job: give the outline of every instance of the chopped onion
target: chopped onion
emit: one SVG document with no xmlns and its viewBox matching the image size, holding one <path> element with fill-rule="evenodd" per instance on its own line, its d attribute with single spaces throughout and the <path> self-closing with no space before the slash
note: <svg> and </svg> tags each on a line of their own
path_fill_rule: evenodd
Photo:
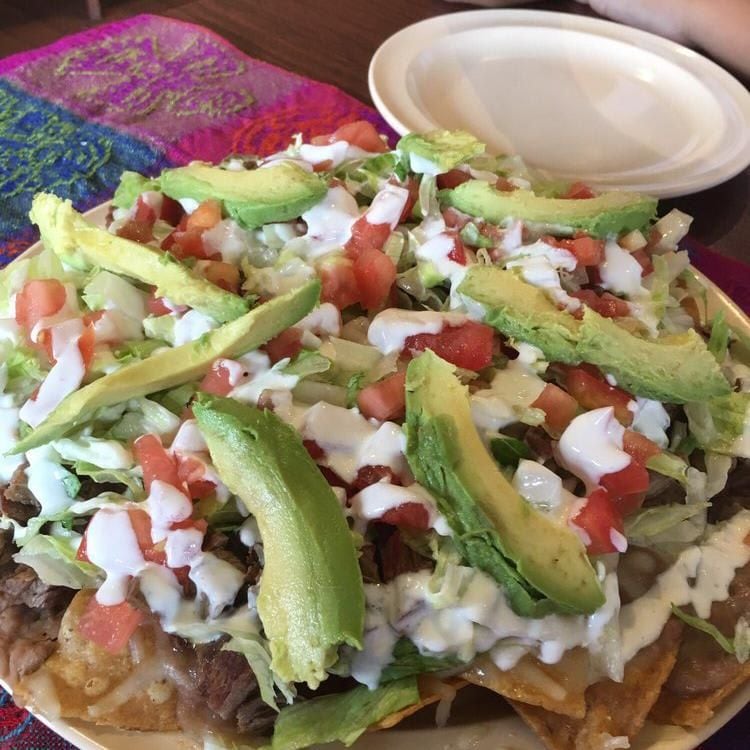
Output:
<svg viewBox="0 0 750 750">
<path fill-rule="evenodd" d="M 647 239 L 640 230 L 636 229 L 628 233 L 619 239 L 620 246 L 632 253 L 647 246 Z"/>
<path fill-rule="evenodd" d="M 692 217 L 676 209 L 672 209 L 670 212 L 656 222 L 653 229 L 660 237 L 656 245 L 657 248 L 663 250 L 674 250 L 679 242 L 688 232 L 691 224 L 693 220 Z"/>
</svg>

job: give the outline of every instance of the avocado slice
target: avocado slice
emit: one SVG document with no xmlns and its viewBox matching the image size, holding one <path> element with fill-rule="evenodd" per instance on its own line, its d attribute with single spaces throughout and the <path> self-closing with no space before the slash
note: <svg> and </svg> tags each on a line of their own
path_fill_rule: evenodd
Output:
<svg viewBox="0 0 750 750">
<path fill-rule="evenodd" d="M 138 173 L 126 170 L 122 174 L 117 188 L 112 199 L 112 203 L 115 207 L 128 209 L 132 207 L 141 193 L 148 191 L 158 191 L 160 188 L 159 178 L 148 178 Z"/>
<path fill-rule="evenodd" d="M 97 409 L 173 387 L 199 378 L 207 372 L 215 358 L 238 356 L 256 348 L 297 322 L 313 309 L 318 300 L 320 289 L 320 282 L 316 280 L 285 295 L 277 297 L 252 310 L 241 317 L 209 332 L 196 341 L 153 354 L 146 359 L 132 363 L 87 385 L 67 396 L 45 420 L 14 446 L 10 453 L 21 453 L 69 433 L 90 419 Z"/>
<path fill-rule="evenodd" d="M 218 472 L 229 489 L 240 498 L 258 523 L 264 546 L 265 563 L 257 602 L 258 610 L 271 650 L 273 672 L 287 682 L 306 682 L 313 690 L 327 677 L 326 669 L 336 663 L 338 645 L 346 644 L 361 649 L 364 623 L 364 589 L 353 540 L 339 501 L 306 450 L 298 433 L 272 412 L 243 404 L 231 399 L 199 394 L 193 410 Z"/>
<path fill-rule="evenodd" d="M 642 194 L 616 191 L 585 199 L 568 199 L 541 197 L 528 190 L 517 190 L 510 192 L 499 191 L 486 182 L 478 180 L 470 180 L 449 191 L 442 192 L 440 197 L 448 205 L 470 215 L 482 218 L 489 222 L 498 224 L 510 217 L 530 222 L 556 225 L 583 231 L 595 237 L 603 237 L 642 228 L 656 216 L 657 199 Z"/>
<path fill-rule="evenodd" d="M 605 600 L 598 578 L 577 535 L 567 526 L 557 524 L 527 503 L 508 482 L 485 447 L 472 421 L 467 388 L 455 377 L 452 366 L 428 350 L 409 364 L 406 383 L 407 459 L 417 479 L 435 495 L 440 512 L 445 516 L 454 533 L 454 541 L 467 563 L 493 576 L 505 589 L 510 605 L 520 616 L 537 617 L 553 611 L 590 613 L 602 606 Z"/>
<path fill-rule="evenodd" d="M 29 217 L 39 227 L 44 244 L 62 259 L 76 265 L 77 258 L 82 257 L 88 265 L 107 270 L 155 286 L 157 296 L 167 296 L 173 303 L 187 305 L 203 312 L 220 322 L 231 321 L 248 311 L 248 303 L 237 295 L 226 291 L 195 274 L 186 266 L 164 251 L 120 237 L 92 224 L 73 208 L 71 202 L 47 193 L 39 193 L 34 197 Z"/>
<path fill-rule="evenodd" d="M 210 198 L 221 200 L 227 214 L 247 228 L 254 228 L 267 223 L 285 221 L 296 218 L 319 202 L 327 193 L 326 183 L 318 176 L 289 161 L 280 161 L 275 165 L 258 169 L 237 171 L 224 169 L 197 161 L 184 167 L 162 171 L 160 178 L 162 192 L 175 199 L 189 198 L 200 201 Z"/>
<path fill-rule="evenodd" d="M 685 403 L 705 400 L 729 394 L 732 388 L 701 336 L 691 329 L 681 334 L 665 336 L 655 341 L 639 338 L 619 326 L 610 319 L 602 317 L 590 308 L 586 308 L 580 330 L 580 337 L 577 350 L 582 361 L 593 363 L 615 378 L 619 386 L 632 393 L 647 398 L 670 403 Z"/>
<path fill-rule="evenodd" d="M 543 351 L 548 361 L 575 364 L 586 362 L 597 365 L 605 372 L 615 377 L 619 385 L 635 395 L 670 403 L 686 403 L 728 394 L 732 388 L 702 338 L 693 329 L 684 334 L 665 336 L 655 340 L 640 338 L 587 307 L 581 322 L 564 311 L 559 310 L 543 291 L 525 282 L 512 271 L 493 266 L 477 266 L 470 268 L 458 289 L 460 293 L 483 305 L 486 311 L 485 321 L 505 335 L 535 345 Z"/>
<path fill-rule="evenodd" d="M 468 132 L 460 130 L 436 130 L 425 133 L 410 133 L 402 137 L 397 144 L 397 151 L 409 157 L 411 169 L 416 172 L 445 173 L 471 158 L 485 152 L 485 145 Z"/>
</svg>

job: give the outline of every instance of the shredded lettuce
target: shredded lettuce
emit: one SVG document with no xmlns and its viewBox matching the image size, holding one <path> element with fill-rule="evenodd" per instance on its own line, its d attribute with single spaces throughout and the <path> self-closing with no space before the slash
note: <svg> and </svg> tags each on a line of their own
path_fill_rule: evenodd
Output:
<svg viewBox="0 0 750 750">
<path fill-rule="evenodd" d="M 464 663 L 455 656 L 437 656 L 426 654 L 421 654 L 413 642 L 403 637 L 395 644 L 391 663 L 384 668 L 381 674 L 380 683 L 383 684 L 406 677 L 432 672 L 454 669 Z"/>
<path fill-rule="evenodd" d="M 123 278 L 108 271 L 98 271 L 85 286 L 82 295 L 84 301 L 90 310 L 116 309 L 131 317 L 140 321 L 148 314 L 146 304 L 147 294 Z"/>
<path fill-rule="evenodd" d="M 750 392 L 733 392 L 727 395 L 711 399 L 707 401 L 690 403 L 684 407 L 689 423 L 689 428 L 699 447 L 721 454 L 750 458 L 750 440 L 744 437 L 750 427 L 748 413 L 750 409 Z"/>
<path fill-rule="evenodd" d="M 666 451 L 662 451 L 658 454 L 648 459 L 646 466 L 650 470 L 675 480 L 680 483 L 683 487 L 687 487 L 687 477 L 688 465 L 686 461 L 676 454 Z"/>
<path fill-rule="evenodd" d="M 707 501 L 702 503 L 680 504 L 673 504 L 644 508 L 631 515 L 625 519 L 625 533 L 628 539 L 635 544 L 649 545 L 652 538 L 660 536 L 684 522 L 701 514 L 711 505 Z"/>
<path fill-rule="evenodd" d="M 143 324 L 144 332 L 148 338 L 154 339 L 174 345 L 174 331 L 176 322 L 176 318 L 170 314 L 165 315 L 144 317 Z"/>
<path fill-rule="evenodd" d="M 145 359 L 152 354 L 158 349 L 168 346 L 167 342 L 156 339 L 146 339 L 142 340 L 134 340 L 124 342 L 114 349 L 113 354 L 115 358 L 119 363 L 124 364 Z"/>
<path fill-rule="evenodd" d="M 116 440 L 131 441 L 144 434 L 151 433 L 163 436 L 171 436 L 179 429 L 180 419 L 173 412 L 155 401 L 147 398 L 139 398 L 128 401 L 127 410 L 119 421 L 110 428 L 106 436 Z"/>
<path fill-rule="evenodd" d="M 4 390 L 11 393 L 24 400 L 31 394 L 38 384 L 46 377 L 47 373 L 42 367 L 37 353 L 23 346 L 15 347 L 4 346 L 0 343 L 0 354 L 5 370 L 5 377 Z"/>
<path fill-rule="evenodd" d="M 533 458 L 531 451 L 523 441 L 503 435 L 499 434 L 490 437 L 489 444 L 490 449 L 495 459 L 501 467 L 507 467 L 516 468 L 521 459 L 529 459 Z"/>
<path fill-rule="evenodd" d="M 326 373 L 331 367 L 331 360 L 316 351 L 303 350 L 287 365 L 283 369 L 284 374 L 296 376 L 301 379 L 318 374 Z"/>
<path fill-rule="evenodd" d="M 74 463 L 74 471 L 79 476 L 88 476 L 94 483 L 101 484 L 122 484 L 130 491 L 135 499 L 141 499 L 145 495 L 142 482 L 138 475 L 136 469 L 125 470 L 101 468 L 95 465 L 82 461 Z"/>
<path fill-rule="evenodd" d="M 88 463 L 100 468 L 109 469 L 129 469 L 134 465 L 134 459 L 132 453 L 121 442 L 85 436 L 79 436 L 72 438 L 64 438 L 50 442 L 52 446 L 57 452 L 63 461 L 72 463 L 81 462 Z"/>
<path fill-rule="evenodd" d="M 436 177 L 429 175 L 422 175 L 420 182 L 418 193 L 418 199 L 414 211 L 414 213 L 424 219 L 440 216 L 440 207 L 438 199 L 438 195 Z"/>
<path fill-rule="evenodd" d="M 275 710 L 279 711 L 276 699 L 276 688 L 284 697 L 287 704 L 292 704 L 296 693 L 292 684 L 287 683 L 275 676 L 271 669 L 271 655 L 261 636 L 249 637 L 235 637 L 222 646 L 222 650 L 239 652 L 245 656 L 253 672 L 258 684 L 262 700 Z"/>
<path fill-rule="evenodd" d="M 708 344 L 708 349 L 714 356 L 719 364 L 723 363 L 727 353 L 730 336 L 730 329 L 723 311 L 719 311 L 712 321 L 711 333 Z"/>
<path fill-rule="evenodd" d="M 357 405 L 357 401 L 358 395 L 363 386 L 366 379 L 366 373 L 362 372 L 352 374 L 346 384 L 346 390 L 347 408 L 352 408 Z"/>
<path fill-rule="evenodd" d="M 742 617 L 737 621 L 734 638 L 728 638 L 715 626 L 707 620 L 687 613 L 672 603 L 672 613 L 686 624 L 710 636 L 727 653 L 736 657 L 740 663 L 745 663 L 750 655 L 750 628 L 746 619 Z"/>
<path fill-rule="evenodd" d="M 188 383 L 166 391 L 151 395 L 151 399 L 162 405 L 174 414 L 180 415 L 193 397 L 197 389 L 195 384 Z"/>
<path fill-rule="evenodd" d="M 368 727 L 386 717 L 420 700 L 416 678 L 409 677 L 386 684 L 372 691 L 363 685 L 347 692 L 327 695 L 296 703 L 281 710 L 276 722 L 271 746 L 271 750 L 300 750 L 314 745 L 338 741 L 349 747 L 363 734 Z"/>
<path fill-rule="evenodd" d="M 14 556 L 14 561 L 32 567 L 44 584 L 76 589 L 89 588 L 97 588 L 101 581 L 100 571 L 95 565 L 75 559 L 82 537 L 78 534 L 71 532 L 65 535 L 56 536 L 40 534 L 34 536 Z"/>
<path fill-rule="evenodd" d="M 474 222 L 469 222 L 460 230 L 460 238 L 464 244 L 480 248 L 491 248 L 494 244 L 493 240 L 488 237 L 481 234 L 477 226 Z"/>
</svg>

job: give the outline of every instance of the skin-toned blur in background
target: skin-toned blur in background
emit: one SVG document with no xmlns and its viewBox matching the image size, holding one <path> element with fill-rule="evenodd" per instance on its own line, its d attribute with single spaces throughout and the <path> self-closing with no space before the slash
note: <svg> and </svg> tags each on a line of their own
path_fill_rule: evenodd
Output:
<svg viewBox="0 0 750 750">
<path fill-rule="evenodd" d="M 688 46 L 700 48 L 729 67 L 745 75 L 750 75 L 750 0 L 576 0 L 581 3 L 588 5 L 596 12 L 611 19 L 657 33 Z M 492 7 L 515 5 L 507 0 L 470 0 L 471 4 Z"/>
</svg>

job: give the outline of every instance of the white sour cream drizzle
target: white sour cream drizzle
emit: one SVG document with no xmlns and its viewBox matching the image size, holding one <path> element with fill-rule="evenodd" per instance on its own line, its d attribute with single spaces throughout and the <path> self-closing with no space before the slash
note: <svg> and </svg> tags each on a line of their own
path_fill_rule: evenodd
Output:
<svg viewBox="0 0 750 750">
<path fill-rule="evenodd" d="M 605 407 L 585 412 L 573 419 L 561 436 L 558 446 L 559 455 L 564 466 L 586 483 L 588 491 L 598 485 L 602 476 L 619 471 L 627 466 L 631 460 L 630 456 L 622 450 L 623 446 L 624 427 L 615 419 L 613 407 Z"/>
<path fill-rule="evenodd" d="M 40 516 L 49 516 L 64 511 L 72 504 L 73 500 L 69 495 L 63 480 L 71 475 L 60 465 L 60 457 L 50 444 L 28 450 L 26 455 L 29 465 L 26 470 L 29 489 L 40 504 L 41 508 Z"/>
<path fill-rule="evenodd" d="M 41 385 L 35 399 L 28 399 L 20 411 L 20 418 L 31 426 L 36 428 L 57 407 L 64 398 L 79 387 L 85 374 L 85 366 L 78 344 L 80 337 L 83 332 L 83 321 L 79 318 L 71 318 L 51 328 L 53 357 L 57 360 Z"/>
<path fill-rule="evenodd" d="M 627 406 L 634 414 L 631 428 L 647 437 L 663 449 L 667 447 L 669 441 L 666 432 L 670 425 L 670 418 L 661 402 L 640 397 L 636 397 L 635 401 L 631 401 Z"/>
<path fill-rule="evenodd" d="M 582 501 L 563 487 L 562 480 L 559 476 L 539 462 L 523 459 L 519 463 L 513 477 L 512 484 L 521 496 L 538 509 L 562 524 L 566 524 L 568 519 L 575 515 Z"/>
<path fill-rule="evenodd" d="M 436 334 L 441 332 L 445 326 L 459 326 L 468 321 L 468 316 L 460 313 L 445 313 L 434 311 L 413 311 L 391 308 L 379 313 L 373 320 L 368 329 L 368 341 L 383 354 L 388 354 L 401 351 L 404 347 L 407 338 L 420 334 Z"/>
<path fill-rule="evenodd" d="M 7 451 L 11 450 L 19 438 L 19 409 L 15 407 L 1 407 L 0 412 L 0 483 L 8 483 L 16 469 L 25 462 L 24 455 L 5 455 Z"/>
<path fill-rule="evenodd" d="M 340 312 L 331 302 L 324 302 L 295 324 L 295 327 L 316 334 L 335 336 L 338 337 L 341 333 L 342 321 Z"/>
<path fill-rule="evenodd" d="M 750 532 L 750 511 L 743 510 L 717 529 L 704 544 L 685 549 L 671 567 L 659 576 L 652 588 L 641 597 L 623 607 L 620 616 L 623 657 L 626 661 L 633 657 L 638 651 L 656 640 L 671 614 L 671 604 L 682 607 L 692 603 L 698 617 L 709 618 L 712 602 L 727 600 L 730 584 L 737 570 L 750 561 L 750 546 L 744 542 Z"/>
<path fill-rule="evenodd" d="M 174 346 L 178 346 L 196 340 L 206 333 L 218 327 L 219 324 L 211 317 L 195 309 L 191 309 L 186 312 L 175 320 L 173 335 Z"/>
<path fill-rule="evenodd" d="M 407 503 L 419 504 L 427 511 L 429 527 L 434 529 L 443 536 L 450 536 L 451 532 L 446 520 L 437 510 L 435 501 L 426 489 L 416 483 L 406 487 L 394 485 L 384 481 L 380 481 L 365 488 L 350 499 L 350 516 L 355 519 L 355 529 L 361 533 L 365 531 L 368 521 L 379 519 L 388 511 Z"/>
<path fill-rule="evenodd" d="M 605 242 L 604 259 L 599 266 L 602 287 L 617 294 L 624 294 L 630 297 L 636 297 L 645 293 L 641 283 L 643 269 L 631 253 L 620 247 L 615 238 L 610 238 Z"/>
<path fill-rule="evenodd" d="M 351 237 L 351 227 L 359 216 L 359 208 L 354 197 L 343 186 L 335 186 L 328 189 L 326 196 L 317 204 L 301 215 L 307 226 L 307 233 L 297 240 L 293 240 L 290 246 L 305 248 L 303 254 L 309 259 L 314 259 L 336 250 L 340 250 Z"/>
<path fill-rule="evenodd" d="M 340 140 L 333 143 L 320 145 L 312 144 L 301 144 L 299 148 L 299 154 L 302 160 L 313 165 L 321 164 L 328 161 L 332 162 L 332 167 L 336 167 L 345 161 L 360 159 L 376 156 L 379 154 L 368 152 L 343 140 Z"/>
<path fill-rule="evenodd" d="M 454 654 L 463 660 L 469 660 L 479 653 L 488 652 L 501 669 L 509 669 L 526 653 L 536 653 L 544 663 L 557 663 L 567 650 L 579 646 L 596 649 L 605 626 L 617 615 L 619 604 L 616 575 L 606 575 L 603 583 L 606 599 L 604 606 L 590 616 L 551 615 L 537 619 L 520 617 L 512 611 L 501 588 L 494 579 L 480 571 L 461 566 L 449 566 L 438 590 L 429 571 L 404 574 L 387 584 L 366 584 L 365 650 L 354 655 L 352 663 L 352 677 L 373 688 L 377 684 L 381 671 L 391 660 L 392 645 L 398 637 L 407 636 L 422 653 Z M 515 648 L 511 659 L 507 649 L 509 643 Z"/>
<path fill-rule="evenodd" d="M 391 184 L 387 184 L 384 188 L 377 193 L 364 215 L 367 222 L 373 225 L 388 224 L 393 231 L 398 225 L 401 216 L 409 198 L 409 191 L 405 188 Z"/>
<path fill-rule="evenodd" d="M 400 426 L 387 421 L 380 425 L 369 421 L 361 415 L 357 409 L 347 409 L 322 402 L 318 402 L 304 413 L 299 428 L 304 439 L 314 441 L 324 452 L 326 456 L 318 461 L 328 467 L 349 484 L 356 478 L 359 467 L 379 465 L 389 467 L 395 474 L 403 479 L 411 476 L 404 454 L 405 437 Z"/>
<path fill-rule="evenodd" d="M 522 410 L 531 406 L 545 388 L 546 384 L 520 355 L 517 359 L 510 361 L 504 369 L 498 370 L 491 383 L 489 388 L 476 391 L 470 398 L 472 417 L 478 428 L 490 432 L 495 432 L 518 421 Z"/>
</svg>

